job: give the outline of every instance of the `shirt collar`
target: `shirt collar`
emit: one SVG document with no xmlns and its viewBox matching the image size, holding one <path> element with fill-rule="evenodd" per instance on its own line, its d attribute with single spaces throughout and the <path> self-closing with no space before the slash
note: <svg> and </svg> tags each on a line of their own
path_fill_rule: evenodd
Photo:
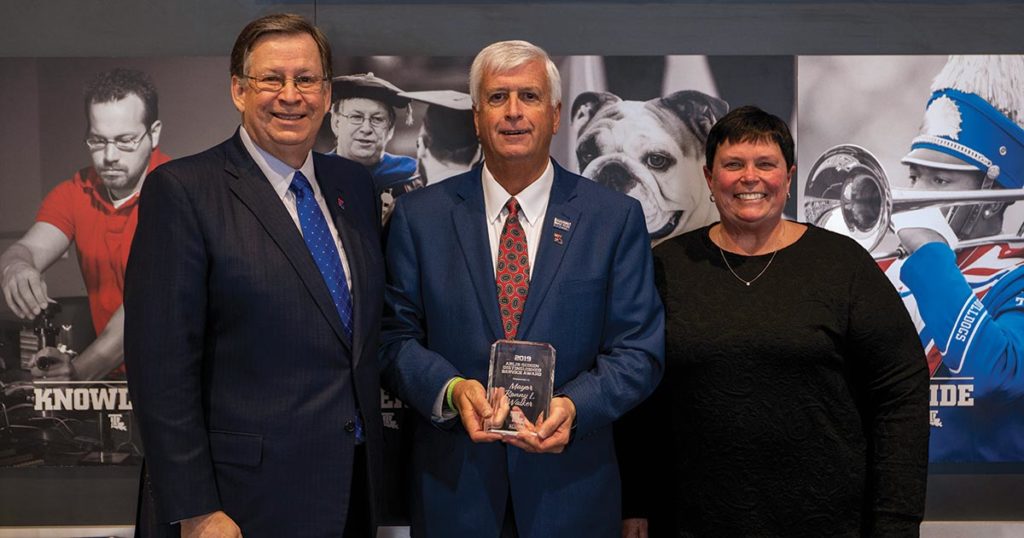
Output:
<svg viewBox="0 0 1024 538">
<path fill-rule="evenodd" d="M 240 126 L 240 137 L 246 149 L 257 165 L 269 181 L 279 197 L 284 198 L 293 178 L 295 169 L 278 159 L 255 144 L 243 126 Z M 319 196 L 319 186 L 315 179 L 312 152 L 310 152 L 303 164 L 299 169 L 310 182 L 315 195 Z"/>
<path fill-rule="evenodd" d="M 549 159 L 547 166 L 541 175 L 515 196 L 520 206 L 520 214 L 530 226 L 536 225 L 538 220 L 546 211 L 550 196 L 551 187 L 553 183 L 554 169 Z M 482 172 L 482 179 L 485 207 L 485 212 L 488 222 L 492 223 L 501 217 L 504 206 L 511 196 L 497 181 L 489 170 L 485 160 Z"/>
<path fill-rule="evenodd" d="M 126 207 L 130 207 L 137 203 L 139 196 L 139 191 L 144 178 L 139 181 L 133 193 L 126 197 L 121 199 L 115 200 L 109 189 L 104 183 L 95 167 L 91 167 L 85 176 L 80 180 L 82 184 L 84 192 L 87 192 L 91 200 L 95 203 L 107 208 L 107 210 L 117 212 Z"/>
<path fill-rule="evenodd" d="M 107 196 L 109 199 L 112 206 L 116 209 L 118 209 L 128 203 L 132 198 L 137 196 L 140 191 L 140 187 L 144 179 L 140 179 L 132 193 L 123 198 L 115 199 L 111 190 L 105 187 Z"/>
</svg>

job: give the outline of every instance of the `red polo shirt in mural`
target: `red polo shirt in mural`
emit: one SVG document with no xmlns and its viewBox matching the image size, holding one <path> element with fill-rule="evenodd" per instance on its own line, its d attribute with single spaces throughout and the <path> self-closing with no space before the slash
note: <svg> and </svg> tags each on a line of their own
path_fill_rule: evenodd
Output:
<svg viewBox="0 0 1024 538">
<path fill-rule="evenodd" d="M 110 200 L 107 189 L 92 166 L 80 170 L 70 179 L 59 184 L 45 198 L 37 214 L 36 221 L 49 223 L 60 229 L 75 245 L 81 271 L 86 286 L 95 332 L 99 334 L 123 302 L 124 274 L 131 244 L 137 225 L 138 192 L 116 209 Z M 155 148 L 151 155 L 147 173 L 171 159 Z"/>
</svg>

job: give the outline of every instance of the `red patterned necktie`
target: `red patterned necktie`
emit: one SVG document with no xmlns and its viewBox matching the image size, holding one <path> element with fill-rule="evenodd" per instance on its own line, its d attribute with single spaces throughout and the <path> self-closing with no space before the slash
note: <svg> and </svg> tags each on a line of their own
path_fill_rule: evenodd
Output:
<svg viewBox="0 0 1024 538">
<path fill-rule="evenodd" d="M 508 214 L 500 237 L 496 270 L 496 279 L 498 298 L 505 339 L 515 338 L 528 292 L 530 270 L 526 236 L 518 217 L 520 206 L 513 196 L 506 204 Z"/>
</svg>

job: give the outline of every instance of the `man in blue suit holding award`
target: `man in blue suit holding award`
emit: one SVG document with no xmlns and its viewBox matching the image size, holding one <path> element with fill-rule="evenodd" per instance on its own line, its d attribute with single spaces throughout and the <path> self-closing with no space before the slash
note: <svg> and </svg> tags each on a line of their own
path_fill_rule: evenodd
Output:
<svg viewBox="0 0 1024 538">
<path fill-rule="evenodd" d="M 241 126 L 229 140 L 199 154 L 170 162 L 153 172 L 143 188 L 138 226 L 128 264 L 125 295 L 127 375 L 144 444 L 153 507 L 144 502 L 140 522 L 179 523 L 184 537 L 374 537 L 373 513 L 382 467 L 377 344 L 384 283 L 379 231 L 379 208 L 368 171 L 356 162 L 311 151 L 331 98 L 331 51 L 324 35 L 300 16 L 286 14 L 265 16 L 245 26 L 231 53 L 231 97 L 241 116 Z"/>
<path fill-rule="evenodd" d="M 399 198 L 391 223 L 382 353 L 384 382 L 419 413 L 414 436 L 412 535 L 440 537 L 559 536 L 618 536 L 620 531 L 620 485 L 612 438 L 612 422 L 647 396 L 660 379 L 663 363 L 663 311 L 654 286 L 650 247 L 640 203 L 561 168 L 548 156 L 551 139 L 559 128 L 561 104 L 559 72 L 543 50 L 522 40 L 490 44 L 474 60 L 470 75 L 474 120 L 486 160 L 469 172 Z M 485 394 L 491 344 L 501 338 L 549 343 L 557 352 L 553 397 L 547 417 L 514 436 L 488 432 L 482 424 L 493 415 Z M 519 279 L 519 286 L 497 285 Z"/>
</svg>

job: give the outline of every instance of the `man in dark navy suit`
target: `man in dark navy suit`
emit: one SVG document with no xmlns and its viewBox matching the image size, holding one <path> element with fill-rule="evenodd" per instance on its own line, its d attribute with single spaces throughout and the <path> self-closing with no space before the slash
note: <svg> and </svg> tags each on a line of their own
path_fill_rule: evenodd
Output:
<svg viewBox="0 0 1024 538">
<path fill-rule="evenodd" d="M 549 156 L 550 142 L 560 123 L 561 100 L 558 71 L 543 50 L 522 40 L 492 44 L 479 54 L 471 67 L 470 82 L 475 124 L 485 161 L 470 171 L 398 198 L 388 234 L 388 281 L 382 351 L 386 384 L 421 415 L 414 432 L 412 527 L 414 536 L 494 538 L 501 536 L 620 536 L 620 485 L 612 438 L 612 422 L 651 393 L 661 376 L 664 350 L 664 314 L 654 286 L 650 244 L 640 203 L 559 167 Z M 551 412 L 530 431 L 504 437 L 483 429 L 483 419 L 492 415 L 485 393 L 490 345 L 499 338 L 549 342 L 557 352 Z"/>
<path fill-rule="evenodd" d="M 330 101 L 331 55 L 325 36 L 299 16 L 273 14 L 250 23 L 239 35 L 231 55 L 231 91 L 242 125 L 231 139 L 205 152 L 169 163 L 153 172 L 143 188 L 139 222 L 126 275 L 126 359 L 130 389 L 145 446 L 155 522 L 180 523 L 182 536 L 371 536 L 381 440 L 378 370 L 375 359 L 383 289 L 378 212 L 371 178 L 361 164 L 310 152 Z"/>
</svg>

